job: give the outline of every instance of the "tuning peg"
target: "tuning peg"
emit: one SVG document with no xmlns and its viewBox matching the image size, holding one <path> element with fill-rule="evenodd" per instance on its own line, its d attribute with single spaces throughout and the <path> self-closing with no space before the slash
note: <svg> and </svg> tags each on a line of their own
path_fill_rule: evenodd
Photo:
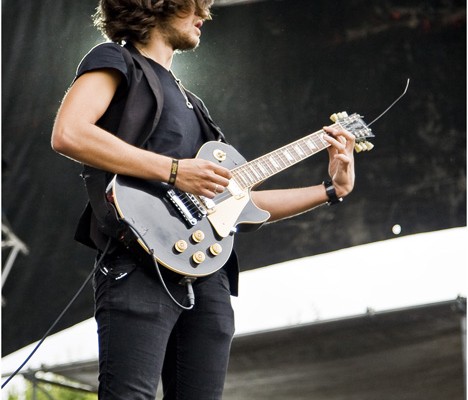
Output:
<svg viewBox="0 0 468 400">
<path fill-rule="evenodd" d="M 374 146 L 371 142 L 365 141 L 364 142 L 356 143 L 355 144 L 355 151 L 358 153 L 362 151 L 369 151 L 373 149 L 374 147 Z"/>
<path fill-rule="evenodd" d="M 369 151 L 371 150 L 375 147 L 374 144 L 368 141 L 364 141 L 366 142 L 362 143 L 366 146 L 368 152 Z"/>
<path fill-rule="evenodd" d="M 348 116 L 347 112 L 344 111 L 339 113 L 338 114 L 339 119 L 343 119 L 347 117 L 348 117 Z"/>
<path fill-rule="evenodd" d="M 360 153 L 362 151 L 367 151 L 367 147 L 362 143 L 355 143 L 355 149 L 356 153 Z"/>
<path fill-rule="evenodd" d="M 335 113 L 330 116 L 330 120 L 335 123 L 339 120 L 343 119 L 347 117 L 349 117 L 348 116 L 347 112 L 343 111 L 344 112 Z"/>
</svg>

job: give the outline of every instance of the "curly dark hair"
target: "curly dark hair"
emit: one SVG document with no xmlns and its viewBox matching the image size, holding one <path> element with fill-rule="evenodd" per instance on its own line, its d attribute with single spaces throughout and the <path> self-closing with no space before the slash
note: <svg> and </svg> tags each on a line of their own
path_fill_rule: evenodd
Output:
<svg viewBox="0 0 468 400">
<path fill-rule="evenodd" d="M 107 38 L 117 43 L 121 43 L 125 41 L 134 42 L 145 44 L 148 42 L 151 29 L 159 24 L 162 24 L 175 16 L 187 14 L 195 10 L 196 14 L 204 19 L 211 19 L 210 8 L 215 0 L 100 0 L 96 12 L 93 16 L 94 24 Z"/>
</svg>

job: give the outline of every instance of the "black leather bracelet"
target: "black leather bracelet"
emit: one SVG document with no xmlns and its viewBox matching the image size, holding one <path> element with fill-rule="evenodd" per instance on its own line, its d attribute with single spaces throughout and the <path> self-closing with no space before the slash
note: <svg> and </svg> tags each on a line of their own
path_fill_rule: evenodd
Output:
<svg viewBox="0 0 468 400">
<path fill-rule="evenodd" d="M 178 169 L 178 160 L 173 158 L 171 166 L 170 175 L 168 182 L 170 185 L 174 185 L 176 180 Z"/>
<path fill-rule="evenodd" d="M 327 180 L 322 183 L 325 187 L 326 193 L 329 199 L 327 203 L 325 204 L 330 205 L 331 205 L 339 203 L 343 201 L 343 198 L 337 196 L 335 188 L 331 180 Z"/>
</svg>

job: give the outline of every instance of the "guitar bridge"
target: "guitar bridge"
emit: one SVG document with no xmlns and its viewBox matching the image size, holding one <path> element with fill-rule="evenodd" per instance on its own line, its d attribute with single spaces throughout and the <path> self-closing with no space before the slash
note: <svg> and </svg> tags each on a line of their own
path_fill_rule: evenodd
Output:
<svg viewBox="0 0 468 400">
<path fill-rule="evenodd" d="M 198 199 L 194 195 L 172 189 L 167 192 L 166 195 L 176 208 L 184 220 L 187 222 L 189 226 L 194 226 L 203 218 L 207 215 L 207 212 L 203 206 Z"/>
</svg>

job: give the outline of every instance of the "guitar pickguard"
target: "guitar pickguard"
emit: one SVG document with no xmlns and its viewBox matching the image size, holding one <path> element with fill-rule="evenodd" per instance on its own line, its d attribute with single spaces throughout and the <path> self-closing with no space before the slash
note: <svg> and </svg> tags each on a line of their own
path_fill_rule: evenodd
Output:
<svg viewBox="0 0 468 400">
<path fill-rule="evenodd" d="M 260 209 L 252 203 L 249 190 L 242 191 L 233 181 L 223 193 L 218 195 L 214 199 L 216 206 L 212 212 L 208 213 L 207 217 L 215 230 L 221 237 L 225 237 L 236 232 L 239 225 L 246 224 L 259 228 L 271 215 L 267 212 Z M 247 162 L 244 157 L 231 146 L 220 142 L 207 142 L 199 151 L 197 158 L 202 158 L 211 161 L 231 170 Z"/>
<path fill-rule="evenodd" d="M 239 199 L 232 196 L 217 205 L 212 213 L 208 214 L 208 219 L 218 234 L 222 237 L 226 237 L 236 231 L 237 222 L 243 210 L 249 201 L 249 197 L 245 196 Z"/>
</svg>

